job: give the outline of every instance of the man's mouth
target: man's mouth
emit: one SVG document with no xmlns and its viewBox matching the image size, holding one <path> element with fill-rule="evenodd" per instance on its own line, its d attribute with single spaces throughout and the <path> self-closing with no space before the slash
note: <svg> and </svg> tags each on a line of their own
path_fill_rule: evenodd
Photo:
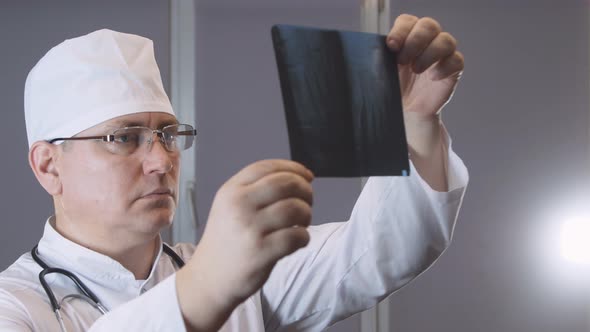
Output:
<svg viewBox="0 0 590 332">
<path fill-rule="evenodd" d="M 142 196 L 142 198 L 155 198 L 169 196 L 173 198 L 174 198 L 174 194 L 172 190 L 168 188 L 159 188 L 154 190 L 153 190 Z"/>
</svg>

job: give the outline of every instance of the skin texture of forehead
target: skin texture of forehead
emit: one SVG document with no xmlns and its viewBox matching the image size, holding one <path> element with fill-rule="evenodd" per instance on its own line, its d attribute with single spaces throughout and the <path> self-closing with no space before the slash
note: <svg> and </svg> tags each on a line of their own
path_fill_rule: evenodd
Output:
<svg viewBox="0 0 590 332">
<path fill-rule="evenodd" d="M 171 114 L 162 112 L 145 112 L 143 113 L 138 113 L 125 115 L 108 120 L 85 130 L 78 134 L 79 135 L 90 133 L 102 132 L 106 130 L 114 130 L 122 127 L 135 126 L 142 126 L 149 127 L 153 129 L 159 129 L 165 126 L 173 124 L 178 124 L 178 120 Z"/>
</svg>

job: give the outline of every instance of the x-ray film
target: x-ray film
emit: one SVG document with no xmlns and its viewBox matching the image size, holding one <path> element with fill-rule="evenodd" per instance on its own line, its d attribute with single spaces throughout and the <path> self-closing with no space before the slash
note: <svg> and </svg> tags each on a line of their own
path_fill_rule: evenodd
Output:
<svg viewBox="0 0 590 332">
<path fill-rule="evenodd" d="M 303 164 L 320 177 L 348 177 L 409 175 L 409 162 L 403 116 L 396 55 L 387 48 L 384 36 L 367 33 L 328 30 L 282 25 L 272 27 L 272 36 L 278 69 L 288 130 L 291 158 Z"/>
</svg>

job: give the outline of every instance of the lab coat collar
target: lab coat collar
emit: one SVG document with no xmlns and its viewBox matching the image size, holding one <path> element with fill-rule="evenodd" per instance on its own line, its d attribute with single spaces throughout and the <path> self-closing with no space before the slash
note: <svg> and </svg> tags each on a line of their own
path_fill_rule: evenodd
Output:
<svg viewBox="0 0 590 332">
<path fill-rule="evenodd" d="M 136 280 L 132 272 L 128 270 L 116 260 L 75 243 L 64 237 L 55 230 L 55 216 L 51 216 L 47 221 L 45 225 L 43 236 L 40 241 L 38 247 L 39 256 L 51 267 L 57 267 L 72 271 L 77 275 L 91 280 L 100 281 L 118 280 L 132 282 L 144 283 L 150 279 L 153 275 L 158 261 L 162 253 L 161 237 L 158 234 L 158 252 L 155 258 L 149 275 L 146 280 Z"/>
</svg>

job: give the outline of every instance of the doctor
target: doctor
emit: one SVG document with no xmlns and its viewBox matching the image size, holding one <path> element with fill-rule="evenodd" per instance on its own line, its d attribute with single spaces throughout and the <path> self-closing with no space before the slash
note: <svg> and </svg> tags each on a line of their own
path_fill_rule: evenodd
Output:
<svg viewBox="0 0 590 332">
<path fill-rule="evenodd" d="M 403 15 L 397 18 L 387 40 L 389 48 L 398 52 L 405 116 L 412 163 L 412 176 L 371 178 L 363 190 L 347 222 L 310 226 L 313 174 L 302 165 L 286 160 L 265 160 L 248 165 L 227 181 L 216 194 L 202 240 L 197 245 L 181 244 L 171 248 L 161 242 L 159 232 L 170 225 L 177 204 L 180 151 L 192 147 L 196 131 L 176 118 L 163 88 L 150 41 L 142 37 L 104 30 L 66 41 L 51 49 L 30 72 L 25 87 L 25 114 L 29 144 L 29 163 L 39 183 L 53 197 L 55 212 L 46 222 L 43 236 L 32 252 L 26 253 L 0 275 L 0 331 L 318 331 L 357 312 L 368 309 L 427 269 L 449 244 L 468 177 L 464 164 L 453 152 L 439 115 L 442 108 L 450 99 L 463 69 L 463 59 L 453 38 L 434 19 Z"/>
</svg>

